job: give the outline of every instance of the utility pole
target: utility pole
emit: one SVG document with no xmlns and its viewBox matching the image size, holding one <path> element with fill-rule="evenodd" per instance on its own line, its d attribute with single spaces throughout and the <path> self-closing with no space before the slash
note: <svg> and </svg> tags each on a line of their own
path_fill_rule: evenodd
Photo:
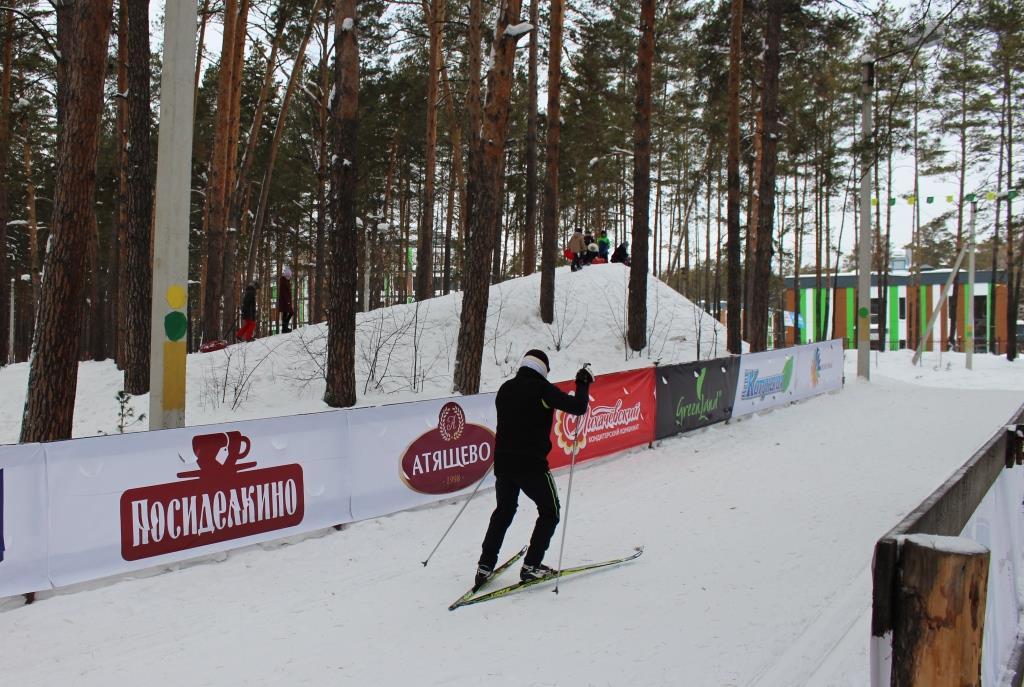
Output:
<svg viewBox="0 0 1024 687">
<path fill-rule="evenodd" d="M 862 99 L 862 141 L 860 199 L 860 225 L 858 242 L 857 321 L 857 376 L 866 380 L 870 380 L 870 307 L 871 263 L 871 197 L 870 178 L 872 155 L 874 150 L 872 131 L 872 101 L 874 74 L 874 57 L 865 54 L 861 59 L 862 73 L 861 91 Z"/>
<path fill-rule="evenodd" d="M 196 46 L 197 9 L 195 2 L 169 2 L 166 7 L 157 168 L 154 234 L 151 334 L 151 387 L 149 425 L 150 430 L 185 426 L 185 413 L 188 313 L 188 260 L 191 166 L 194 96 L 194 65 Z"/>
</svg>

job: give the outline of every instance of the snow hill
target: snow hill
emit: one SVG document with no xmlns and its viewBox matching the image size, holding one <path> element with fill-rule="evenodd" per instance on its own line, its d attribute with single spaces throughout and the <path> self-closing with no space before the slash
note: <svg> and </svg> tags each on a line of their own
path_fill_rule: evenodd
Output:
<svg viewBox="0 0 1024 687">
<path fill-rule="evenodd" d="M 648 366 L 655 360 L 670 363 L 725 355 L 725 328 L 693 303 L 652 276 L 648 282 L 648 348 L 636 355 L 625 344 L 628 269 L 621 264 L 593 265 L 573 274 L 567 266 L 556 270 L 555 323 L 546 326 L 539 318 L 540 274 L 515 279 L 491 286 L 481 390 L 495 390 L 516 367 L 524 351 L 539 347 L 549 352 L 553 380 L 571 379 L 582 362 L 591 362 L 597 374 Z M 207 354 L 193 354 L 188 357 L 187 425 L 325 411 L 329 408 L 322 402 L 327 326 L 321 323 Z M 461 294 L 452 294 L 420 303 L 383 308 L 357 315 L 357 376 L 359 405 L 376 405 L 450 395 L 462 299 Z M 111 361 L 81 363 L 73 435 L 85 436 L 118 432 L 117 392 L 123 388 L 122 375 Z M 17 443 L 28 374 L 28 363 L 0 368 L 0 443 Z M 148 395 L 131 399 L 136 417 L 148 411 Z M 148 429 L 147 421 L 127 427 L 129 432 Z"/>
</svg>

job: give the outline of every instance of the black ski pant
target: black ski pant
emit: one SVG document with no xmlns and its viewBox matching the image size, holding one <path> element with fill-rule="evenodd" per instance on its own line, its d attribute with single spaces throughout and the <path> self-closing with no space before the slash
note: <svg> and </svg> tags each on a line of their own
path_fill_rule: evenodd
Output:
<svg viewBox="0 0 1024 687">
<path fill-rule="evenodd" d="M 560 505 L 555 485 L 549 471 L 535 473 L 499 476 L 496 480 L 496 507 L 491 516 L 483 544 L 479 563 L 492 568 L 496 565 L 500 549 L 507 530 L 511 524 L 517 511 L 520 490 L 537 505 L 538 516 L 523 564 L 534 566 L 541 563 L 560 519 Z"/>
</svg>

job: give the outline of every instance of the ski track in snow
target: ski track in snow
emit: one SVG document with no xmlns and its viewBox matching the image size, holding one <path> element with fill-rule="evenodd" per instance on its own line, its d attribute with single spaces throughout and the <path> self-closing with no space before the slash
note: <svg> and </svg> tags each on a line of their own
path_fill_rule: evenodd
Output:
<svg viewBox="0 0 1024 687">
<path fill-rule="evenodd" d="M 910 368 L 908 353 L 886 354 L 873 361 L 871 384 L 855 380 L 856 354 L 846 354 L 847 386 L 842 392 L 704 429 L 576 468 L 565 549 L 566 566 L 624 555 L 638 544 L 647 548 L 636 562 L 562 580 L 558 597 L 545 585 L 449 613 L 446 606 L 470 586 L 494 491 L 480 491 L 426 569 L 420 564 L 463 503 L 457 499 L 324 532 L 40 595 L 40 601 L 26 608 L 13 598 L 0 603 L 0 631 L 6 651 L 1 684 L 124 687 L 131 685 L 455 685 L 563 686 L 678 685 L 702 687 L 867 687 L 871 561 L 874 543 L 953 472 L 1021 404 L 1024 364 L 975 355 L 976 372 L 964 371 L 962 356 L 928 354 L 923 367 Z M 564 378 L 582 358 L 592 361 L 600 372 L 644 363 L 624 360 L 607 336 L 555 355 Z M 108 366 L 82 365 L 81 384 L 95 406 L 119 387 Z M 525 498 L 501 552 L 507 556 L 528 540 L 536 510 Z M 272 415 L 284 402 L 261 386 L 241 415 Z M 0 429 L 9 435 L 18 400 L 0 399 Z M 537 301 L 532 283 L 523 297 L 522 329 Z M 555 564 L 563 529 L 559 527 L 545 562 Z M 5 391 L 21 372 L 7 368 L 0 372 Z M 109 411 L 97 410 L 87 421 L 110 423 Z M 555 475 L 564 502 L 569 473 Z M 492 369 L 484 377 L 493 388 L 502 376 Z M 610 272 L 584 271 L 584 279 L 601 279 Z M 514 567 L 500 581 L 516 579 Z M 674 304 L 681 316 L 690 305 Z"/>
</svg>

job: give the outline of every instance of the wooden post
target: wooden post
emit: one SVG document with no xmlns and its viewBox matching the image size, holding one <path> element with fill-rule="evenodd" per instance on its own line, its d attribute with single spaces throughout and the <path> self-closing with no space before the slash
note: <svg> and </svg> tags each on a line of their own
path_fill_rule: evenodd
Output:
<svg viewBox="0 0 1024 687">
<path fill-rule="evenodd" d="M 892 687 L 981 687 L 981 656 L 989 561 L 989 549 L 969 539 L 919 534 L 905 538 L 900 555 L 900 579 L 896 593 L 896 600 L 891 683 Z"/>
</svg>

